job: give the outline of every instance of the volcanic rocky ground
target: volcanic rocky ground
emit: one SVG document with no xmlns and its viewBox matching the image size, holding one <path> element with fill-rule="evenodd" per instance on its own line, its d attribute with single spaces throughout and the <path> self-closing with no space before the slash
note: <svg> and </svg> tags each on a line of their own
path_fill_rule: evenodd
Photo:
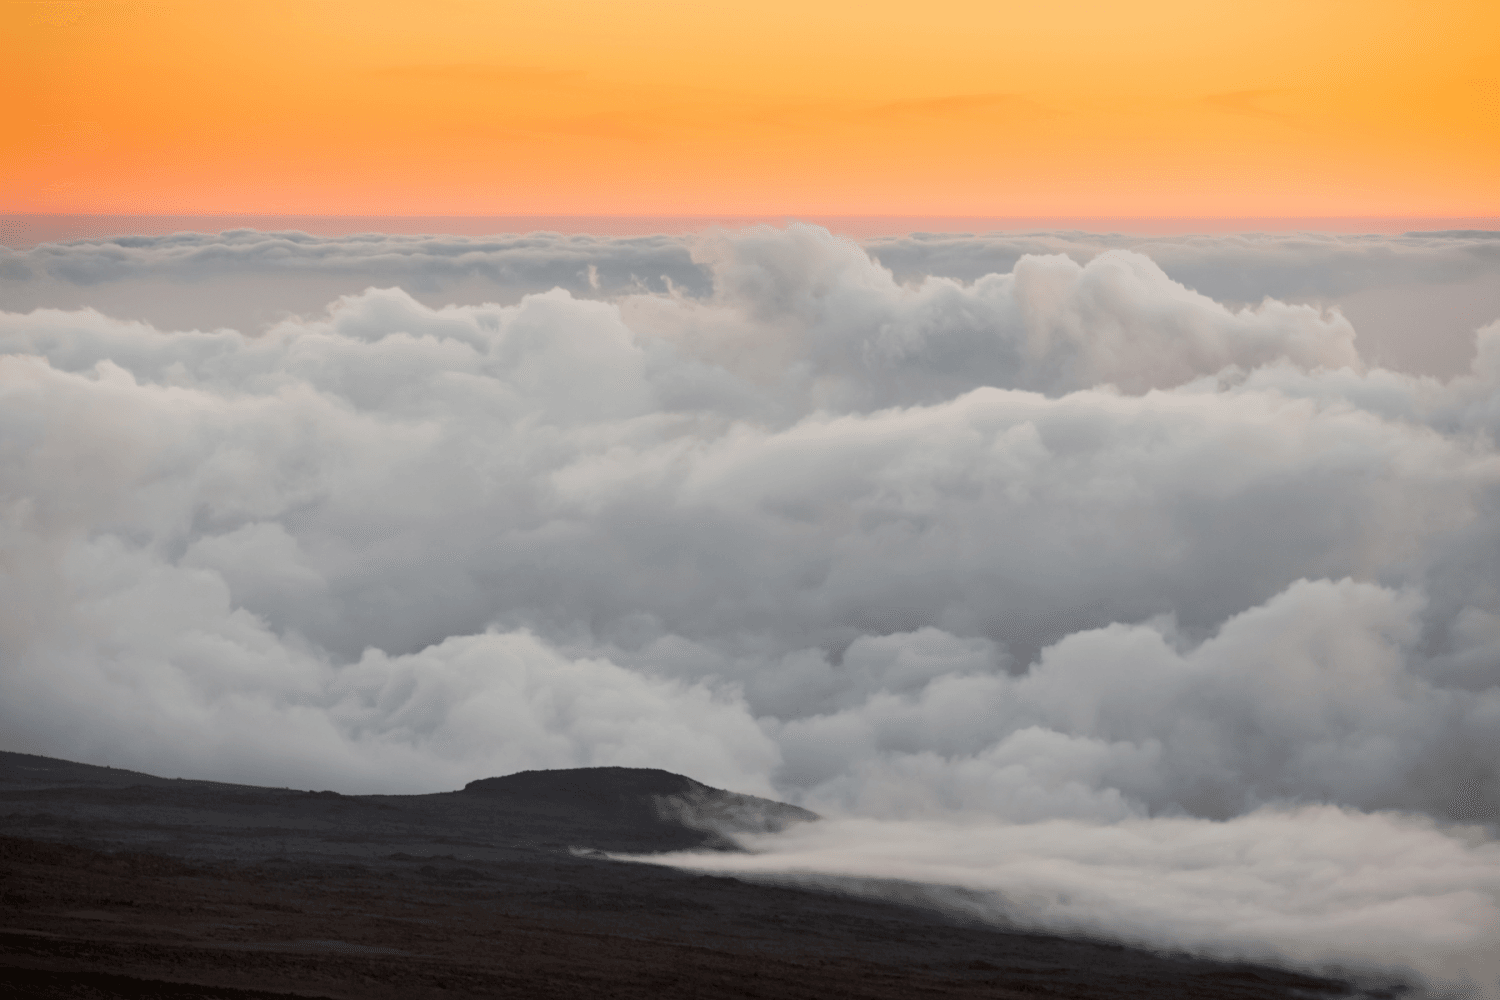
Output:
<svg viewBox="0 0 1500 1000">
<path fill-rule="evenodd" d="M 530 772 L 473 782 L 460 792 L 405 796 L 355 796 L 174 779 L 15 753 L 0 753 L 0 994 L 49 997 L 380 998 L 448 997 L 833 998 L 995 997 L 1066 998 L 1193 997 L 1244 1000 L 1354 996 L 1348 984 L 1262 967 L 1214 962 L 971 924 L 933 910 L 612 860 L 591 852 L 649 852 L 689 848 L 734 849 L 716 829 L 767 829 L 816 818 L 794 807 L 724 792 L 664 771 L 610 768 Z"/>
</svg>

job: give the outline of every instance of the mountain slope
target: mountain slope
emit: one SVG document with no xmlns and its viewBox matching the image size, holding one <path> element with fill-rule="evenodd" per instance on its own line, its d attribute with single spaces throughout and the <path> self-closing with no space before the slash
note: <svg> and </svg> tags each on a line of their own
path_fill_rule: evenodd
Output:
<svg viewBox="0 0 1500 1000">
<path fill-rule="evenodd" d="M 786 998 L 1031 997 L 1201 997 L 1207 1000 L 1265 1000 L 1349 995 L 1344 984 L 1267 968 L 1158 955 L 1110 945 L 966 924 L 922 909 L 609 860 L 586 848 L 635 852 L 723 846 L 732 823 L 807 821 L 811 813 L 719 790 L 664 771 L 612 768 L 532 772 L 473 782 L 462 791 L 417 796 L 357 796 L 168 779 L 15 754 L 0 754 L 0 992 L 18 996 L 291 997 L 369 998 L 450 997 Z"/>
</svg>

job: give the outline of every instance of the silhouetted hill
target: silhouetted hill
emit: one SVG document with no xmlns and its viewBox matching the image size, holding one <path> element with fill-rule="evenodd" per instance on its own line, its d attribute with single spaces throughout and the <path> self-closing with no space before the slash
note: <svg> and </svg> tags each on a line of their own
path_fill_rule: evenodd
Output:
<svg viewBox="0 0 1500 1000">
<path fill-rule="evenodd" d="M 478 794 L 509 796 L 518 799 L 578 804 L 608 804 L 612 807 L 634 800 L 690 794 L 715 790 L 690 778 L 660 769 L 616 767 L 592 767 L 569 769 L 531 770 L 468 782 L 463 791 Z"/>
<path fill-rule="evenodd" d="M 638 828 L 681 828 L 719 835 L 747 832 L 776 832 L 794 823 L 816 820 L 817 814 L 788 804 L 714 788 L 681 775 L 658 769 L 614 767 L 527 771 L 469 782 L 463 792 L 519 803 L 551 805 Z"/>
<path fill-rule="evenodd" d="M 18 784 L 118 786 L 170 784 L 174 780 L 134 771 L 86 764 L 27 754 L 0 751 L 0 785 Z"/>
<path fill-rule="evenodd" d="M 1283 1000 L 1350 995 L 1344 984 L 1274 969 L 1154 954 L 1108 944 L 979 926 L 919 908 L 610 860 L 597 852 L 732 848 L 724 833 L 815 819 L 797 807 L 716 789 L 668 771 L 626 768 L 534 771 L 471 782 L 463 791 L 427 795 L 361 796 L 174 779 L 13 753 L 0 753 L 0 995 L 49 997 L 390 998 L 459 997 L 828 1000 L 847 998 L 1192 997 L 1214 1000 Z"/>
</svg>

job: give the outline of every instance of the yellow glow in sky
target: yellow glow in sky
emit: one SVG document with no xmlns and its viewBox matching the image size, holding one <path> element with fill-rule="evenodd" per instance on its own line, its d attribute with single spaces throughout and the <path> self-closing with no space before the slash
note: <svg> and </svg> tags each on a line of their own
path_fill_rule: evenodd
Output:
<svg viewBox="0 0 1500 1000">
<path fill-rule="evenodd" d="M 1279 216 L 1500 214 L 1500 4 L 1264 0 L 1248 6 L 1183 2 L 881 2 L 627 3 L 592 0 L 255 1 L 0 0 L 0 85 L 7 94 L 0 145 L 0 210 L 20 212 L 415 214 L 850 214 Z"/>
</svg>

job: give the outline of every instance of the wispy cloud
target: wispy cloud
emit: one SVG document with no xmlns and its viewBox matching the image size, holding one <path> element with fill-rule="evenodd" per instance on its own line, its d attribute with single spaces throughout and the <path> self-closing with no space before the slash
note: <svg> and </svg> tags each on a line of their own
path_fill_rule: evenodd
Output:
<svg viewBox="0 0 1500 1000">
<path fill-rule="evenodd" d="M 1286 93 L 1282 90 L 1245 90 L 1209 95 L 1202 102 L 1211 108 L 1225 113 L 1272 120 L 1288 124 L 1294 124 L 1299 120 L 1292 115 L 1267 109 L 1261 105 L 1267 100 Z"/>
<path fill-rule="evenodd" d="M 506 86 L 520 85 L 538 87 L 571 85 L 583 81 L 587 75 L 584 71 L 519 65 L 470 64 L 444 64 L 387 66 L 363 70 L 362 74 L 385 79 L 419 81 L 469 86 L 483 85 Z"/>
<path fill-rule="evenodd" d="M 970 117 L 993 116 L 997 114 L 1036 114 L 1047 113 L 1046 109 L 1025 95 L 1006 93 L 979 93 L 894 101 L 870 107 L 863 112 L 871 118 Z"/>
</svg>

